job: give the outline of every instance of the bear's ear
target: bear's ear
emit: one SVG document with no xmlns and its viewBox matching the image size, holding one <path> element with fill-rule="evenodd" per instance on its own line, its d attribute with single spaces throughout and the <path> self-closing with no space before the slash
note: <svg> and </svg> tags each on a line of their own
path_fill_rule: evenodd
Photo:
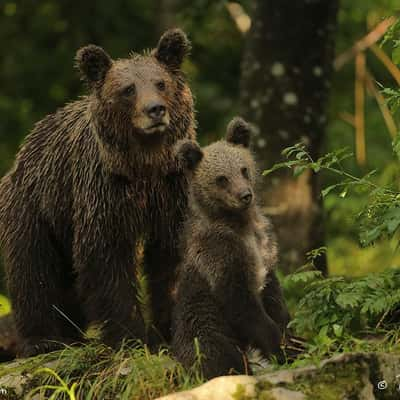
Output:
<svg viewBox="0 0 400 400">
<path fill-rule="evenodd" d="M 110 57 L 102 48 L 95 45 L 88 45 L 78 50 L 75 58 L 76 66 L 79 70 L 81 74 L 82 79 L 87 82 L 91 86 L 95 86 L 103 82 L 107 72 L 111 68 L 112 64 L 112 60 Z"/>
<path fill-rule="evenodd" d="M 180 140 L 176 145 L 176 152 L 179 164 L 185 169 L 188 169 L 194 171 L 203 157 L 203 153 L 200 147 L 196 142 L 189 140 Z"/>
<path fill-rule="evenodd" d="M 241 145 L 247 148 L 250 146 L 250 142 L 252 130 L 251 125 L 244 120 L 240 117 L 236 117 L 228 124 L 226 136 L 226 141 L 233 144 L 237 145 Z"/>
<path fill-rule="evenodd" d="M 178 29 L 170 29 L 164 33 L 160 39 L 157 47 L 154 53 L 157 60 L 173 70 L 175 69 L 179 69 L 185 57 L 189 54 L 191 47 L 190 42 L 185 34 L 182 30 Z"/>
</svg>

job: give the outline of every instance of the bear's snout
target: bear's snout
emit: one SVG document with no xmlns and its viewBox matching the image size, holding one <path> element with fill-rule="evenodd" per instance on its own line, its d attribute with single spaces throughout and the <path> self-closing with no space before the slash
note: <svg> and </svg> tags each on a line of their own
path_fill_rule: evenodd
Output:
<svg viewBox="0 0 400 400">
<path fill-rule="evenodd" d="M 164 104 L 157 102 L 151 102 L 145 109 L 145 113 L 152 119 L 157 122 L 162 120 L 166 113 L 166 108 Z"/>
<path fill-rule="evenodd" d="M 138 124 L 146 134 L 161 133 L 169 126 L 170 120 L 168 109 L 163 101 L 159 99 L 148 102 L 142 109 L 141 116 L 137 122 Z"/>
<path fill-rule="evenodd" d="M 246 206 L 250 205 L 251 201 L 252 201 L 253 195 L 250 189 L 245 189 L 239 193 L 239 198 L 241 203 Z"/>
</svg>

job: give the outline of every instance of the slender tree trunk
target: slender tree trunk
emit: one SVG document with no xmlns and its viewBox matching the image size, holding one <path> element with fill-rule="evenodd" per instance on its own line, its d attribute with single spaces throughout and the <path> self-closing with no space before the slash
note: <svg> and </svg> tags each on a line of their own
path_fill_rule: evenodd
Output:
<svg viewBox="0 0 400 400">
<path fill-rule="evenodd" d="M 254 0 L 253 5 L 252 26 L 248 36 L 247 45 L 242 65 L 241 99 L 243 115 L 255 124 L 257 131 L 254 148 L 262 168 L 266 168 L 282 160 L 281 150 L 301 141 L 305 144 L 313 157 L 319 156 L 326 126 L 326 109 L 331 80 L 338 0 Z M 262 179 L 262 192 L 266 213 L 271 215 L 278 234 L 281 251 L 281 266 L 286 273 L 305 263 L 305 254 L 312 249 L 323 246 L 324 238 L 322 204 L 317 176 L 308 172 L 304 173 L 297 179 L 292 177 L 290 171 L 280 171 Z M 316 267 L 326 274 L 327 267 L 325 254 L 315 259 Z"/>
</svg>

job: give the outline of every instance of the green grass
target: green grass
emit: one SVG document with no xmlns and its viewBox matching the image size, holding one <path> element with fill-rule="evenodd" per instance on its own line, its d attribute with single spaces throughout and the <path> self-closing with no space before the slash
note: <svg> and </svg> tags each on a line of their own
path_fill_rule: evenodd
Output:
<svg viewBox="0 0 400 400">
<path fill-rule="evenodd" d="M 12 373 L 28 374 L 30 376 L 22 398 L 29 399 L 38 394 L 40 399 L 59 400 L 71 400 L 80 399 L 84 400 L 107 399 L 131 400 L 138 399 L 142 400 L 155 398 L 175 391 L 190 389 L 204 382 L 200 374 L 195 371 L 186 371 L 168 355 L 167 350 L 162 350 L 157 354 L 151 354 L 147 348 L 136 344 L 125 344 L 118 352 L 100 344 L 95 343 L 77 347 L 67 347 L 62 351 L 26 360 L 13 368 L 4 367 L 0 369 L 0 376 Z"/>
</svg>

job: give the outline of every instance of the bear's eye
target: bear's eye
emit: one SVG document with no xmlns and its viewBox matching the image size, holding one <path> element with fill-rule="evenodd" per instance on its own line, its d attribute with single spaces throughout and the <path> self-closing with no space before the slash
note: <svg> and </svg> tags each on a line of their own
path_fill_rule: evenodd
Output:
<svg viewBox="0 0 400 400">
<path fill-rule="evenodd" d="M 216 184 L 221 187 L 226 187 L 228 185 L 229 181 L 227 177 L 220 175 L 222 176 L 217 176 L 216 179 Z"/>
<path fill-rule="evenodd" d="M 136 92 L 136 89 L 134 84 L 128 86 L 122 90 L 122 95 L 125 97 L 129 97 L 133 96 Z"/>
<path fill-rule="evenodd" d="M 160 82 L 159 80 L 156 84 L 157 89 L 161 91 L 164 91 L 166 89 L 166 85 L 164 81 L 162 79 Z"/>
<path fill-rule="evenodd" d="M 244 167 L 242 169 L 241 167 L 241 172 L 244 178 L 249 179 L 249 173 L 248 168 Z"/>
</svg>

